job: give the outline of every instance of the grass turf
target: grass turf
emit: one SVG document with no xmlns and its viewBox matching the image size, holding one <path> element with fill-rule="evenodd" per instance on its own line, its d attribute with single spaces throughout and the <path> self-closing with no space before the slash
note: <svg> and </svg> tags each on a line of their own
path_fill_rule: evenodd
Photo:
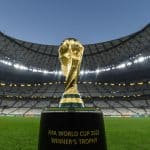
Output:
<svg viewBox="0 0 150 150">
<path fill-rule="evenodd" d="M 149 150 L 150 148 L 150 118 L 105 118 L 105 127 L 107 140 L 107 144 L 108 150 Z M 33 117 L 34 118 L 20 117 L 0 117 L 0 150 L 37 150 L 38 140 L 39 122 L 39 118 Z"/>
</svg>

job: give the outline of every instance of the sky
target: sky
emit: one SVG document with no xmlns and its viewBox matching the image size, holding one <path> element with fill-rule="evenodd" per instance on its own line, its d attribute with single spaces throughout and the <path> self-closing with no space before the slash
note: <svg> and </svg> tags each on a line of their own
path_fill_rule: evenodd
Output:
<svg viewBox="0 0 150 150">
<path fill-rule="evenodd" d="M 76 38 L 84 44 L 89 44 L 94 43 L 103 42 L 115 39 L 128 35 L 137 31 L 141 29 L 150 22 L 150 0 L 0 0 L 0 31 L 9 36 L 26 41 L 29 41 L 35 43 L 53 45 L 59 45 L 65 38 L 72 37 Z"/>
</svg>

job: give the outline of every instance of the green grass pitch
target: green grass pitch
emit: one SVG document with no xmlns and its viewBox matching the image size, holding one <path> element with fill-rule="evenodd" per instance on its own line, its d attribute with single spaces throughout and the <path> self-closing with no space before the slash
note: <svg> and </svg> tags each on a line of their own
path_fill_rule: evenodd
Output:
<svg viewBox="0 0 150 150">
<path fill-rule="evenodd" d="M 107 144 L 108 150 L 150 150 L 150 118 L 105 118 L 105 127 L 107 140 Z M 0 150 L 37 150 L 38 140 L 39 123 L 40 119 L 35 117 L 0 117 Z"/>
</svg>

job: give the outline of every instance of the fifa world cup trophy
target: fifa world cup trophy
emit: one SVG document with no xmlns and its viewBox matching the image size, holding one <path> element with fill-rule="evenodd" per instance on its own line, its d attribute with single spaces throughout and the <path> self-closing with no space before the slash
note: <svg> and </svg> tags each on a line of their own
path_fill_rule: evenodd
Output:
<svg viewBox="0 0 150 150">
<path fill-rule="evenodd" d="M 60 46 L 59 49 L 59 58 L 61 65 L 61 69 L 65 78 L 65 91 L 60 102 L 59 107 L 84 107 L 84 104 L 78 91 L 77 82 L 77 81 L 79 74 L 82 58 L 83 56 L 84 48 L 81 43 L 77 40 L 73 38 L 69 38 L 65 40 L 64 40 Z"/>
<path fill-rule="evenodd" d="M 60 46 L 58 50 L 60 63 L 62 72 L 65 77 L 65 90 L 59 103 L 59 107 L 55 108 L 51 108 L 44 110 L 41 114 L 39 138 L 38 150 L 96 150 L 107 150 L 105 136 L 103 116 L 102 112 L 97 110 L 93 108 L 89 108 L 85 107 L 78 90 L 77 84 L 77 80 L 79 75 L 80 68 L 84 50 L 84 48 L 81 43 L 77 40 L 73 38 L 69 38 L 64 40 Z"/>
</svg>

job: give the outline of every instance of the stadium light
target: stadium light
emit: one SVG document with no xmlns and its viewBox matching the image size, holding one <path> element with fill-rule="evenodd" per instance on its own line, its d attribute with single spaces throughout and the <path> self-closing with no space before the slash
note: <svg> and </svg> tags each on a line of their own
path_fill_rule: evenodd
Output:
<svg viewBox="0 0 150 150">
<path fill-rule="evenodd" d="M 130 83 L 130 87 L 131 86 L 135 85 L 135 83 Z"/>
<path fill-rule="evenodd" d="M 38 72 L 38 70 L 36 69 L 31 70 L 34 72 Z"/>
<path fill-rule="evenodd" d="M 95 73 L 96 72 L 97 75 L 100 71 L 99 69 L 96 69 Z"/>
<path fill-rule="evenodd" d="M 49 72 L 46 70 L 43 71 L 44 74 L 48 74 Z"/>
<path fill-rule="evenodd" d="M 128 66 L 132 65 L 132 62 L 127 62 L 126 66 L 127 65 Z"/>
<path fill-rule="evenodd" d="M 112 83 L 111 82 L 111 86 L 114 86 L 116 84 Z"/>
<path fill-rule="evenodd" d="M 32 84 L 27 84 L 28 87 L 32 86 L 30 85 Z"/>
<path fill-rule="evenodd" d="M 85 74 L 89 74 L 90 72 L 91 71 L 87 70 L 83 73 Z"/>
<path fill-rule="evenodd" d="M 143 82 L 139 82 L 138 85 L 143 85 Z"/>
<path fill-rule="evenodd" d="M 113 70 L 118 69 L 122 69 L 126 67 L 131 66 L 131 65 L 144 62 L 146 60 L 150 59 L 150 56 L 143 56 L 140 54 L 137 55 L 131 58 L 129 58 L 129 61 L 127 61 L 118 65 L 114 66 L 110 66 L 102 68 L 98 68 L 94 70 L 81 70 L 80 73 L 81 76 L 87 74 L 85 75 L 90 74 L 94 74 L 98 75 L 100 73 Z M 13 63 L 9 61 L 5 60 L 0 60 L 0 64 L 1 62 L 2 64 L 14 67 L 16 69 L 25 70 L 37 73 L 43 73 L 45 75 L 50 74 L 57 75 L 61 76 L 62 74 L 62 72 L 60 71 L 55 71 L 43 70 L 39 68 L 31 67 L 30 68 L 26 66 L 18 64 L 19 63 Z M 8 57 L 7 59 L 9 59 Z"/>
<path fill-rule="evenodd" d="M 10 84 L 8 85 L 11 87 L 14 85 Z"/>
<path fill-rule="evenodd" d="M 60 71 L 57 73 L 61 76 L 62 75 L 62 71 Z"/>
<path fill-rule="evenodd" d="M 115 67 L 118 69 L 121 69 L 126 67 L 126 64 L 122 63 L 124 64 L 121 64 Z"/>
<path fill-rule="evenodd" d="M 4 65 L 12 66 L 12 63 L 8 61 L 2 60 L 0 60 L 1 63 L 6 64 Z"/>
<path fill-rule="evenodd" d="M 112 69 L 110 68 L 106 68 L 105 71 L 110 71 Z"/>
<path fill-rule="evenodd" d="M 18 64 L 14 64 L 14 67 L 17 69 L 24 70 L 28 70 L 28 68 L 22 65 Z"/>
<path fill-rule="evenodd" d="M 84 71 L 82 69 L 80 72 L 80 75 L 84 75 Z"/>
<path fill-rule="evenodd" d="M 3 86 L 7 85 L 5 83 L 1 83 L 0 85 Z"/>
<path fill-rule="evenodd" d="M 139 57 L 138 60 L 138 62 L 142 62 L 146 59 L 143 57 Z"/>
</svg>

